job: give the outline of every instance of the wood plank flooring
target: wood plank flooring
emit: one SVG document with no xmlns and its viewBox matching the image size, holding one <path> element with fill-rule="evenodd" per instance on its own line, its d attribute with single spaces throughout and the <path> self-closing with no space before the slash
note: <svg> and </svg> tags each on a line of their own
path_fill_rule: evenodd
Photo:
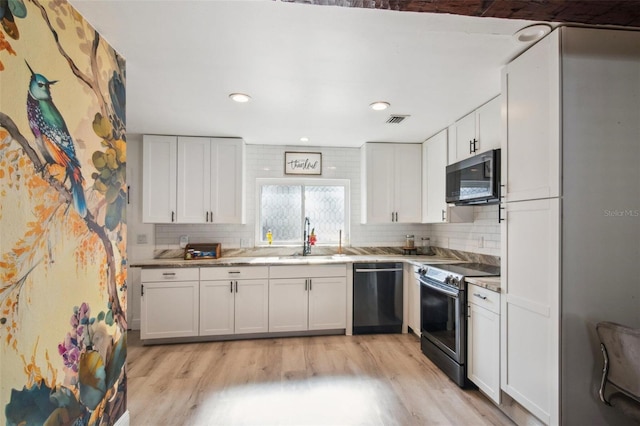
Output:
<svg viewBox="0 0 640 426">
<path fill-rule="evenodd" d="M 513 425 L 511 421 L 477 390 L 461 390 L 420 352 L 419 341 L 414 335 L 400 334 L 287 338 L 149 346 L 141 346 L 138 332 L 129 332 L 128 367 L 128 407 L 131 417 L 131 425 L 451 425 Z"/>
</svg>

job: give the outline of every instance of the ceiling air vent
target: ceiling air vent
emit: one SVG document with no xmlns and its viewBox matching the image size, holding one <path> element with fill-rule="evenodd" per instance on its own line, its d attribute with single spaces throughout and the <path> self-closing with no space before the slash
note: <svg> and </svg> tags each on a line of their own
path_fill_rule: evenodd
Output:
<svg viewBox="0 0 640 426">
<path fill-rule="evenodd" d="M 386 123 L 393 124 L 399 124 L 409 117 L 409 115 L 392 115 L 387 119 Z"/>
</svg>

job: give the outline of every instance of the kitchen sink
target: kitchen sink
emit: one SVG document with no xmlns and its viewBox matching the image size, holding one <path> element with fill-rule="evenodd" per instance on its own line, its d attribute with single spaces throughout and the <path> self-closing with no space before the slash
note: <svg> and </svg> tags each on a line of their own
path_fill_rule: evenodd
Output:
<svg viewBox="0 0 640 426">
<path fill-rule="evenodd" d="M 298 262 L 302 263 L 315 262 L 320 262 L 328 260 L 332 260 L 341 258 L 343 256 L 333 255 L 310 255 L 306 256 L 296 255 L 292 255 L 290 256 L 280 256 L 278 259 L 282 261 L 291 262 Z"/>
</svg>

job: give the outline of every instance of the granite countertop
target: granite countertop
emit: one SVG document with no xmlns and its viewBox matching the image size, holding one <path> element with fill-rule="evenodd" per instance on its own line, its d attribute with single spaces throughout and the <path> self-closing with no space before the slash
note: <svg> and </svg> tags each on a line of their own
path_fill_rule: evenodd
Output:
<svg viewBox="0 0 640 426">
<path fill-rule="evenodd" d="M 501 277 L 466 277 L 465 280 L 467 282 L 487 289 L 496 292 L 500 293 L 501 291 L 500 282 L 501 284 Z"/>
<path fill-rule="evenodd" d="M 216 259 L 185 260 L 181 258 L 166 258 L 131 261 L 130 267 L 154 268 L 169 267 L 175 268 L 184 267 L 233 266 L 264 266 L 287 265 L 333 264 L 359 262 L 407 262 L 416 265 L 450 263 L 464 263 L 461 260 L 447 257 L 435 256 L 405 255 L 310 255 L 308 256 L 271 256 L 249 257 L 223 257 Z"/>
</svg>

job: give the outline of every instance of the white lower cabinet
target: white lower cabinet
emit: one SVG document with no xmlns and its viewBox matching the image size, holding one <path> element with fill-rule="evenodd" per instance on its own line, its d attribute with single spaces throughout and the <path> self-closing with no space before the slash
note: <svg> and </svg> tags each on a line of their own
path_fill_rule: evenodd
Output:
<svg viewBox="0 0 640 426">
<path fill-rule="evenodd" d="M 287 332 L 296 331 L 342 329 L 346 327 L 346 264 L 334 265 L 302 266 L 272 266 L 270 271 L 269 288 L 269 332 Z"/>
<path fill-rule="evenodd" d="M 420 336 L 420 321 L 421 323 L 420 314 L 421 305 L 420 296 L 420 282 L 418 278 L 418 271 L 421 266 L 413 265 L 406 265 L 404 271 L 408 281 L 408 315 L 407 324 L 412 330 L 414 334 Z"/>
<path fill-rule="evenodd" d="M 199 335 L 204 336 L 255 333 L 268 332 L 268 302 L 269 298 L 268 267 L 212 267 L 214 268 L 200 268 L 200 298 Z"/>
<path fill-rule="evenodd" d="M 174 268 L 172 269 L 143 269 L 141 273 L 141 339 L 151 339 L 185 337 L 198 336 L 198 327 L 199 273 L 199 268 Z"/>
<path fill-rule="evenodd" d="M 500 294 L 472 284 L 468 284 L 467 298 L 468 302 L 467 329 L 467 378 L 478 386 L 481 391 L 498 404 L 500 403 Z"/>
</svg>

